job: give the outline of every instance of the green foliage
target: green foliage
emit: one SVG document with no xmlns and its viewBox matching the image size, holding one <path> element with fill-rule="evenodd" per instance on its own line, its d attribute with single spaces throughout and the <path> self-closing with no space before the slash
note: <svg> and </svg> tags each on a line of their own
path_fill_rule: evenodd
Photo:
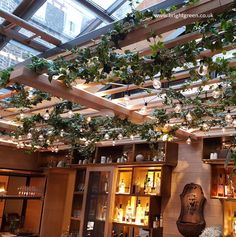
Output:
<svg viewBox="0 0 236 237">
<path fill-rule="evenodd" d="M 1 71 L 0 74 L 0 87 L 3 88 L 7 86 L 8 85 L 11 73 L 13 70 L 13 68 L 11 67 L 6 69 Z"/>
</svg>

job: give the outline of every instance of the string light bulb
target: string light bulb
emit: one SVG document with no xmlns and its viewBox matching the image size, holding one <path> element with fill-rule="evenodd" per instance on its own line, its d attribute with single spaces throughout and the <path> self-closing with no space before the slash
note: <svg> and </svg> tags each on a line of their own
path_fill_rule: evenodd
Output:
<svg viewBox="0 0 236 237">
<path fill-rule="evenodd" d="M 54 150 L 55 153 L 58 153 L 59 150 L 58 145 Z"/>
<path fill-rule="evenodd" d="M 85 146 L 88 146 L 89 145 L 89 141 L 87 139 L 85 142 Z"/>
<path fill-rule="evenodd" d="M 45 121 L 49 120 L 50 116 L 49 114 L 49 110 L 46 110 L 46 112 L 43 116 L 44 120 L 47 120 Z"/>
<path fill-rule="evenodd" d="M 23 112 L 21 112 L 20 115 L 20 120 L 23 120 L 25 116 Z"/>
<path fill-rule="evenodd" d="M 16 146 L 18 150 L 19 148 L 20 150 L 20 143 L 18 142 Z"/>
<path fill-rule="evenodd" d="M 120 140 L 124 139 L 123 138 L 123 137 L 122 133 L 118 133 L 120 134 L 116 137 Z"/>
<path fill-rule="evenodd" d="M 154 78 L 153 83 L 153 88 L 157 89 L 157 90 L 161 88 L 161 83 L 160 79 L 156 78 Z"/>
<path fill-rule="evenodd" d="M 70 110 L 68 112 L 68 117 L 71 118 L 73 117 L 73 112 L 74 111 Z"/>
<path fill-rule="evenodd" d="M 46 144 L 49 145 L 51 144 L 50 140 L 48 139 L 47 138 Z"/>
<path fill-rule="evenodd" d="M 24 146 L 25 146 L 23 142 L 20 142 L 20 148 L 24 148 Z"/>
<path fill-rule="evenodd" d="M 209 129 L 209 125 L 207 123 L 203 123 L 202 126 L 203 131 L 208 131 Z"/>
<path fill-rule="evenodd" d="M 192 122 L 192 118 L 193 120 L 191 113 L 189 111 L 187 115 L 186 114 L 186 119 L 188 122 Z"/>
<path fill-rule="evenodd" d="M 192 142 L 191 137 L 188 137 L 187 141 L 186 139 L 186 144 L 190 145 Z"/>
<path fill-rule="evenodd" d="M 117 145 L 116 144 L 115 140 L 113 140 L 112 145 L 113 146 Z"/>
<path fill-rule="evenodd" d="M 147 113 L 147 102 L 145 102 L 144 106 L 140 109 L 140 113 L 144 115 L 148 114 Z"/>
<path fill-rule="evenodd" d="M 204 61 L 200 61 L 200 65 L 197 71 L 200 76 L 206 76 L 208 72 L 208 64 L 204 63 Z"/>
<path fill-rule="evenodd" d="M 43 141 L 44 139 L 44 137 L 41 133 L 38 138 L 39 141 Z"/>
<path fill-rule="evenodd" d="M 226 116 L 225 114 L 225 119 L 226 123 L 230 124 L 231 122 L 232 124 L 233 119 L 230 113 L 230 110 L 228 110 Z"/>
<path fill-rule="evenodd" d="M 212 97 L 215 99 L 219 98 L 221 95 L 221 91 L 218 89 L 214 90 L 212 93 Z"/>
<path fill-rule="evenodd" d="M 91 117 L 89 117 L 91 116 L 87 117 L 86 121 L 87 119 L 87 123 L 90 123 L 91 121 Z"/>
<path fill-rule="evenodd" d="M 60 131 L 60 137 L 63 137 L 64 135 L 64 130 L 62 128 Z"/>
<path fill-rule="evenodd" d="M 19 142 L 21 139 L 22 141 L 22 136 L 20 134 L 18 137 Z"/>
<path fill-rule="evenodd" d="M 111 137 L 109 135 L 107 132 L 104 136 L 104 139 L 107 140 Z"/>
<path fill-rule="evenodd" d="M 175 113 L 181 113 L 182 109 L 182 105 L 180 103 L 176 105 L 174 109 Z"/>
<path fill-rule="evenodd" d="M 133 140 L 134 140 L 134 135 L 130 135 L 130 139 Z"/>
<path fill-rule="evenodd" d="M 32 139 L 32 133 L 29 132 L 27 135 L 27 139 Z"/>
</svg>

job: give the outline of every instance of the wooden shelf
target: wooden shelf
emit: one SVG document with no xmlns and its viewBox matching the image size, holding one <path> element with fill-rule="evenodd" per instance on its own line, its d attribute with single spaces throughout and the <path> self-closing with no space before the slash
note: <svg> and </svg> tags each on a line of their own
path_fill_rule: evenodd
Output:
<svg viewBox="0 0 236 237">
<path fill-rule="evenodd" d="M 80 221 L 80 217 L 71 217 L 70 219 L 73 221 Z"/>
<path fill-rule="evenodd" d="M 225 161 L 227 160 L 223 159 L 203 159 L 203 162 L 207 164 L 225 164 Z M 233 164 L 233 162 L 228 163 L 231 164 Z"/>
<path fill-rule="evenodd" d="M 114 195 L 119 196 L 128 196 L 143 197 L 160 197 L 160 195 L 156 195 L 155 193 L 155 195 L 147 194 L 130 194 L 126 193 L 128 194 L 124 193 L 126 194 L 121 193 L 117 193 Z"/>
<path fill-rule="evenodd" d="M 150 229 L 150 227 L 145 225 L 141 225 L 133 223 L 119 222 L 117 222 L 113 221 L 113 224 L 118 225 L 128 226 L 133 227 L 138 227 L 146 229 Z"/>
<path fill-rule="evenodd" d="M 223 197 L 215 196 L 211 196 L 212 199 L 216 199 L 228 201 L 232 201 L 236 202 L 236 198 Z"/>
<path fill-rule="evenodd" d="M 146 161 L 142 161 L 144 162 L 134 162 L 116 163 L 103 163 L 105 164 L 97 163 L 90 163 L 85 165 L 81 164 L 71 164 L 70 167 L 73 168 L 78 168 L 95 167 L 114 166 L 119 167 L 147 167 L 151 166 L 155 167 L 167 165 L 170 166 L 175 166 L 177 165 L 169 162 L 162 161 L 160 162 Z"/>
<path fill-rule="evenodd" d="M 4 195 L 0 196 L 0 199 L 24 199 L 22 200 L 26 199 L 39 200 L 43 198 L 43 196 L 27 196 L 13 195 L 5 195 L 3 196 Z"/>
</svg>

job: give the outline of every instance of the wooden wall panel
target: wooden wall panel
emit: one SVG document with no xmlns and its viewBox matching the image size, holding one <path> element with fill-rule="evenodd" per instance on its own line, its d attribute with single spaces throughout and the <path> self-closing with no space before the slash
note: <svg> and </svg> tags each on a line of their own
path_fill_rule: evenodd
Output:
<svg viewBox="0 0 236 237">
<path fill-rule="evenodd" d="M 4 146 L 0 146 L 0 168 L 9 169 L 15 169 L 30 170 L 34 170 L 38 168 L 38 153 L 27 154 L 24 150 L 11 147 Z"/>
<path fill-rule="evenodd" d="M 182 236 L 178 231 L 176 224 L 178 218 L 180 213 L 180 198 L 179 196 L 182 192 L 185 185 L 192 182 L 199 184 L 202 186 L 204 194 L 207 200 L 205 205 L 204 214 L 207 226 L 223 225 L 223 208 L 219 200 L 210 199 L 210 191 L 211 169 L 210 165 L 205 164 L 201 162 L 202 154 L 202 142 L 201 142 L 190 145 L 184 144 L 179 144 L 179 160 L 177 166 L 173 171 L 172 175 L 171 194 L 168 204 L 165 209 L 163 219 L 164 223 L 164 237 L 180 237 Z"/>
<path fill-rule="evenodd" d="M 27 205 L 26 214 L 24 224 L 24 229 L 25 229 L 33 233 L 39 233 L 40 229 L 41 215 L 43 204 L 43 200 L 28 200 Z M 42 190 L 44 190 L 45 186 L 46 178 L 42 177 L 33 177 L 35 178 L 31 178 L 30 185 L 33 186 L 40 188 Z"/>
</svg>

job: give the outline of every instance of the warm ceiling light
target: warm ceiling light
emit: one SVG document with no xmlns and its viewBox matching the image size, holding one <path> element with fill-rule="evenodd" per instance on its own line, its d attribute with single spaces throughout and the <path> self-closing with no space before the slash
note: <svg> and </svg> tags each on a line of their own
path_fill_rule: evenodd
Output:
<svg viewBox="0 0 236 237">
<path fill-rule="evenodd" d="M 68 112 L 68 117 L 71 118 L 73 117 L 73 112 L 74 111 L 70 110 Z"/>
<path fill-rule="evenodd" d="M 46 110 L 46 112 L 43 116 L 44 120 L 47 120 L 45 121 L 49 120 L 50 116 L 49 114 L 49 110 Z"/>
<path fill-rule="evenodd" d="M 160 89 L 161 87 L 161 83 L 160 79 L 156 78 L 153 80 L 153 87 L 156 89 Z"/>
</svg>

